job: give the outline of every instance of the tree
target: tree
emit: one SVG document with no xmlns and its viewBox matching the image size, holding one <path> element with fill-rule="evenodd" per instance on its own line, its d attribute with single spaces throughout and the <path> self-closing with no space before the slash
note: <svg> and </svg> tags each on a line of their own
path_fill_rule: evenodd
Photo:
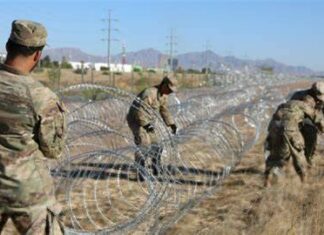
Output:
<svg viewBox="0 0 324 235">
<path fill-rule="evenodd" d="M 50 68 L 52 65 L 52 63 L 49 55 L 47 55 L 42 59 L 41 58 L 40 63 L 41 67 L 48 68 Z"/>
<path fill-rule="evenodd" d="M 200 71 L 195 69 L 191 69 L 191 68 L 187 70 L 188 73 L 195 74 L 200 74 Z"/>
<path fill-rule="evenodd" d="M 52 67 L 56 68 L 60 68 L 58 67 L 60 66 L 58 61 L 53 61 L 52 63 Z"/>
<path fill-rule="evenodd" d="M 68 61 L 65 56 L 62 57 L 61 68 L 66 69 L 72 69 L 72 66 Z"/>
<path fill-rule="evenodd" d="M 183 73 L 184 71 L 184 69 L 180 66 L 178 67 L 177 68 L 175 72 L 178 73 Z"/>
<path fill-rule="evenodd" d="M 273 67 L 264 65 L 265 66 L 260 66 L 260 68 L 261 72 L 271 74 L 273 74 L 274 70 L 274 68 Z"/>
<path fill-rule="evenodd" d="M 206 74 L 207 73 L 211 73 L 211 69 L 210 68 L 206 69 L 205 66 L 203 69 L 202 67 L 201 73 Z"/>
<path fill-rule="evenodd" d="M 59 89 L 60 85 L 61 71 L 59 67 L 53 68 L 55 67 L 53 67 L 48 70 L 48 76 L 49 80 L 51 83 L 52 87 L 57 88 Z"/>
</svg>

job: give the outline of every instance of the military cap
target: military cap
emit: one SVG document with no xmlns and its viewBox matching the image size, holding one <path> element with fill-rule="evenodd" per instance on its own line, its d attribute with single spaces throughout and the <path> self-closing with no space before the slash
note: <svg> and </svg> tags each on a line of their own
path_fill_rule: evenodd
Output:
<svg viewBox="0 0 324 235">
<path fill-rule="evenodd" d="M 27 20 L 14 20 L 12 23 L 12 27 L 10 37 L 9 39 L 14 42 L 20 45 L 30 47 L 38 47 L 45 46 L 47 37 L 47 32 L 44 26 L 39 23 Z"/>
<path fill-rule="evenodd" d="M 176 92 L 177 90 L 177 82 L 173 77 L 165 76 L 161 82 L 161 84 L 167 84 L 170 89 L 172 92 Z"/>
<path fill-rule="evenodd" d="M 316 97 L 323 102 L 324 102 L 324 82 L 320 81 L 319 82 L 315 82 L 312 86 L 312 90 L 314 91 Z"/>
</svg>

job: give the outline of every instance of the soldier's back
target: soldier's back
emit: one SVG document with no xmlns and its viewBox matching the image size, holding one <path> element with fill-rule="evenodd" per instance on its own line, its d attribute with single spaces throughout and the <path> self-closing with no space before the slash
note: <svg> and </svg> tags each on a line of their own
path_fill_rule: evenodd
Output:
<svg viewBox="0 0 324 235">
<path fill-rule="evenodd" d="M 0 71 L 0 97 L 1 101 L 0 106 L 0 158 L 3 163 L 9 163 L 15 160 L 20 155 L 26 154 L 34 150 L 38 149 L 37 143 L 33 140 L 33 135 L 35 123 L 35 115 L 33 109 L 33 105 L 30 96 L 30 92 L 25 80 L 19 77 L 4 71 Z"/>
<path fill-rule="evenodd" d="M 142 113 L 147 113 L 143 110 L 146 110 L 147 112 L 147 108 L 151 108 L 155 110 L 158 108 L 157 100 L 157 96 L 158 90 L 156 87 L 148 87 L 150 88 L 146 88 L 139 93 L 134 100 L 131 105 L 129 109 L 128 116 L 127 118 L 130 120 L 132 119 L 132 120 L 136 121 Z M 147 107 L 142 107 L 145 106 Z"/>
<path fill-rule="evenodd" d="M 306 97 L 305 96 L 309 95 L 309 89 L 305 89 L 307 90 L 301 90 L 294 92 L 289 98 L 288 96 L 289 100 L 302 100 Z"/>
<path fill-rule="evenodd" d="M 46 160 L 42 152 L 40 151 L 35 132 L 37 128 L 37 119 L 35 109 L 35 103 L 38 103 L 32 99 L 32 94 L 31 87 L 43 87 L 38 82 L 27 76 L 26 77 L 9 73 L 5 71 L 0 70 L 0 149 L 0 201 L 6 202 L 6 210 L 10 213 L 14 213 L 16 209 L 29 207 L 34 205 L 47 204 L 49 200 L 54 202 L 53 195 L 53 181 L 46 166 Z M 42 99 L 47 97 L 40 97 L 37 99 Z M 1 210 L 5 209 L 1 206 Z"/>
</svg>

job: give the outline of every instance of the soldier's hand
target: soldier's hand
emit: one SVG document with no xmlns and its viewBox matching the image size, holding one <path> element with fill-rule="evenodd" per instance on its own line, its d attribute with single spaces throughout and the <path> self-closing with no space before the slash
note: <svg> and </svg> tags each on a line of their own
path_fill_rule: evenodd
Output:
<svg viewBox="0 0 324 235">
<path fill-rule="evenodd" d="M 293 147 L 297 149 L 299 151 L 303 150 L 305 146 L 303 139 L 296 136 L 295 138 L 291 138 L 291 142 Z"/>
<path fill-rule="evenodd" d="M 150 123 L 144 126 L 143 127 L 146 131 L 147 132 L 154 132 L 154 126 Z"/>
<path fill-rule="evenodd" d="M 174 124 L 170 125 L 173 135 L 174 134 L 178 133 L 177 132 L 177 126 Z"/>
</svg>

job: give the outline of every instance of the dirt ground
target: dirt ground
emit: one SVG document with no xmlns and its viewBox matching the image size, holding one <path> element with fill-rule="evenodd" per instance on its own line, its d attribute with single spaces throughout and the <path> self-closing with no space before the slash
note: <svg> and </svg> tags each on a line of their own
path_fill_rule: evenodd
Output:
<svg viewBox="0 0 324 235">
<path fill-rule="evenodd" d="M 190 211 L 166 232 L 170 235 L 187 234 L 226 234 L 230 235 L 239 234 L 324 234 L 324 206 L 321 201 L 324 196 L 324 150 L 318 151 L 315 158 L 314 167 L 307 171 L 307 181 L 302 186 L 290 163 L 286 176 L 280 176 L 277 182 L 267 188 L 263 188 L 262 176 L 264 168 L 264 158 L 262 148 L 261 142 L 250 151 L 243 158 L 241 163 L 225 181 L 220 190 L 212 196 L 204 200 Z M 14 230 L 10 219 L 3 234 L 17 234 Z"/>
<path fill-rule="evenodd" d="M 292 164 L 289 165 L 287 172 L 283 175 L 279 177 L 277 182 L 273 182 L 273 185 L 267 188 L 263 188 L 263 182 L 264 158 L 262 148 L 262 142 L 261 142 L 247 153 L 240 164 L 225 181 L 221 190 L 209 198 L 203 201 L 181 219 L 180 219 L 176 225 L 168 230 L 167 234 L 259 234 L 324 234 L 324 229 L 323 225 L 324 219 L 324 206 L 321 202 L 324 195 L 323 182 L 324 153 L 323 149 L 317 152 L 315 159 L 315 164 L 313 168 L 307 171 L 307 181 L 302 186 L 296 174 L 292 169 Z"/>
<path fill-rule="evenodd" d="M 324 206 L 321 201 L 324 197 L 324 158 L 323 135 L 320 141 L 323 144 L 318 147 L 314 160 L 314 166 L 310 169 L 306 169 L 307 175 L 306 182 L 301 184 L 298 177 L 294 171 L 291 162 L 285 171 L 276 179 L 272 179 L 272 185 L 267 188 L 263 188 L 263 173 L 265 165 L 263 149 L 264 135 L 255 146 L 243 157 L 241 162 L 238 166 L 225 181 L 221 189 L 212 196 L 204 200 L 183 217 L 172 227 L 166 233 L 170 235 L 181 234 L 224 234 L 229 235 L 238 234 L 242 235 L 251 234 L 324 234 Z M 306 81 L 279 87 L 285 95 L 296 89 L 308 87 L 310 83 Z M 307 165 L 304 160 L 303 165 Z"/>
</svg>

